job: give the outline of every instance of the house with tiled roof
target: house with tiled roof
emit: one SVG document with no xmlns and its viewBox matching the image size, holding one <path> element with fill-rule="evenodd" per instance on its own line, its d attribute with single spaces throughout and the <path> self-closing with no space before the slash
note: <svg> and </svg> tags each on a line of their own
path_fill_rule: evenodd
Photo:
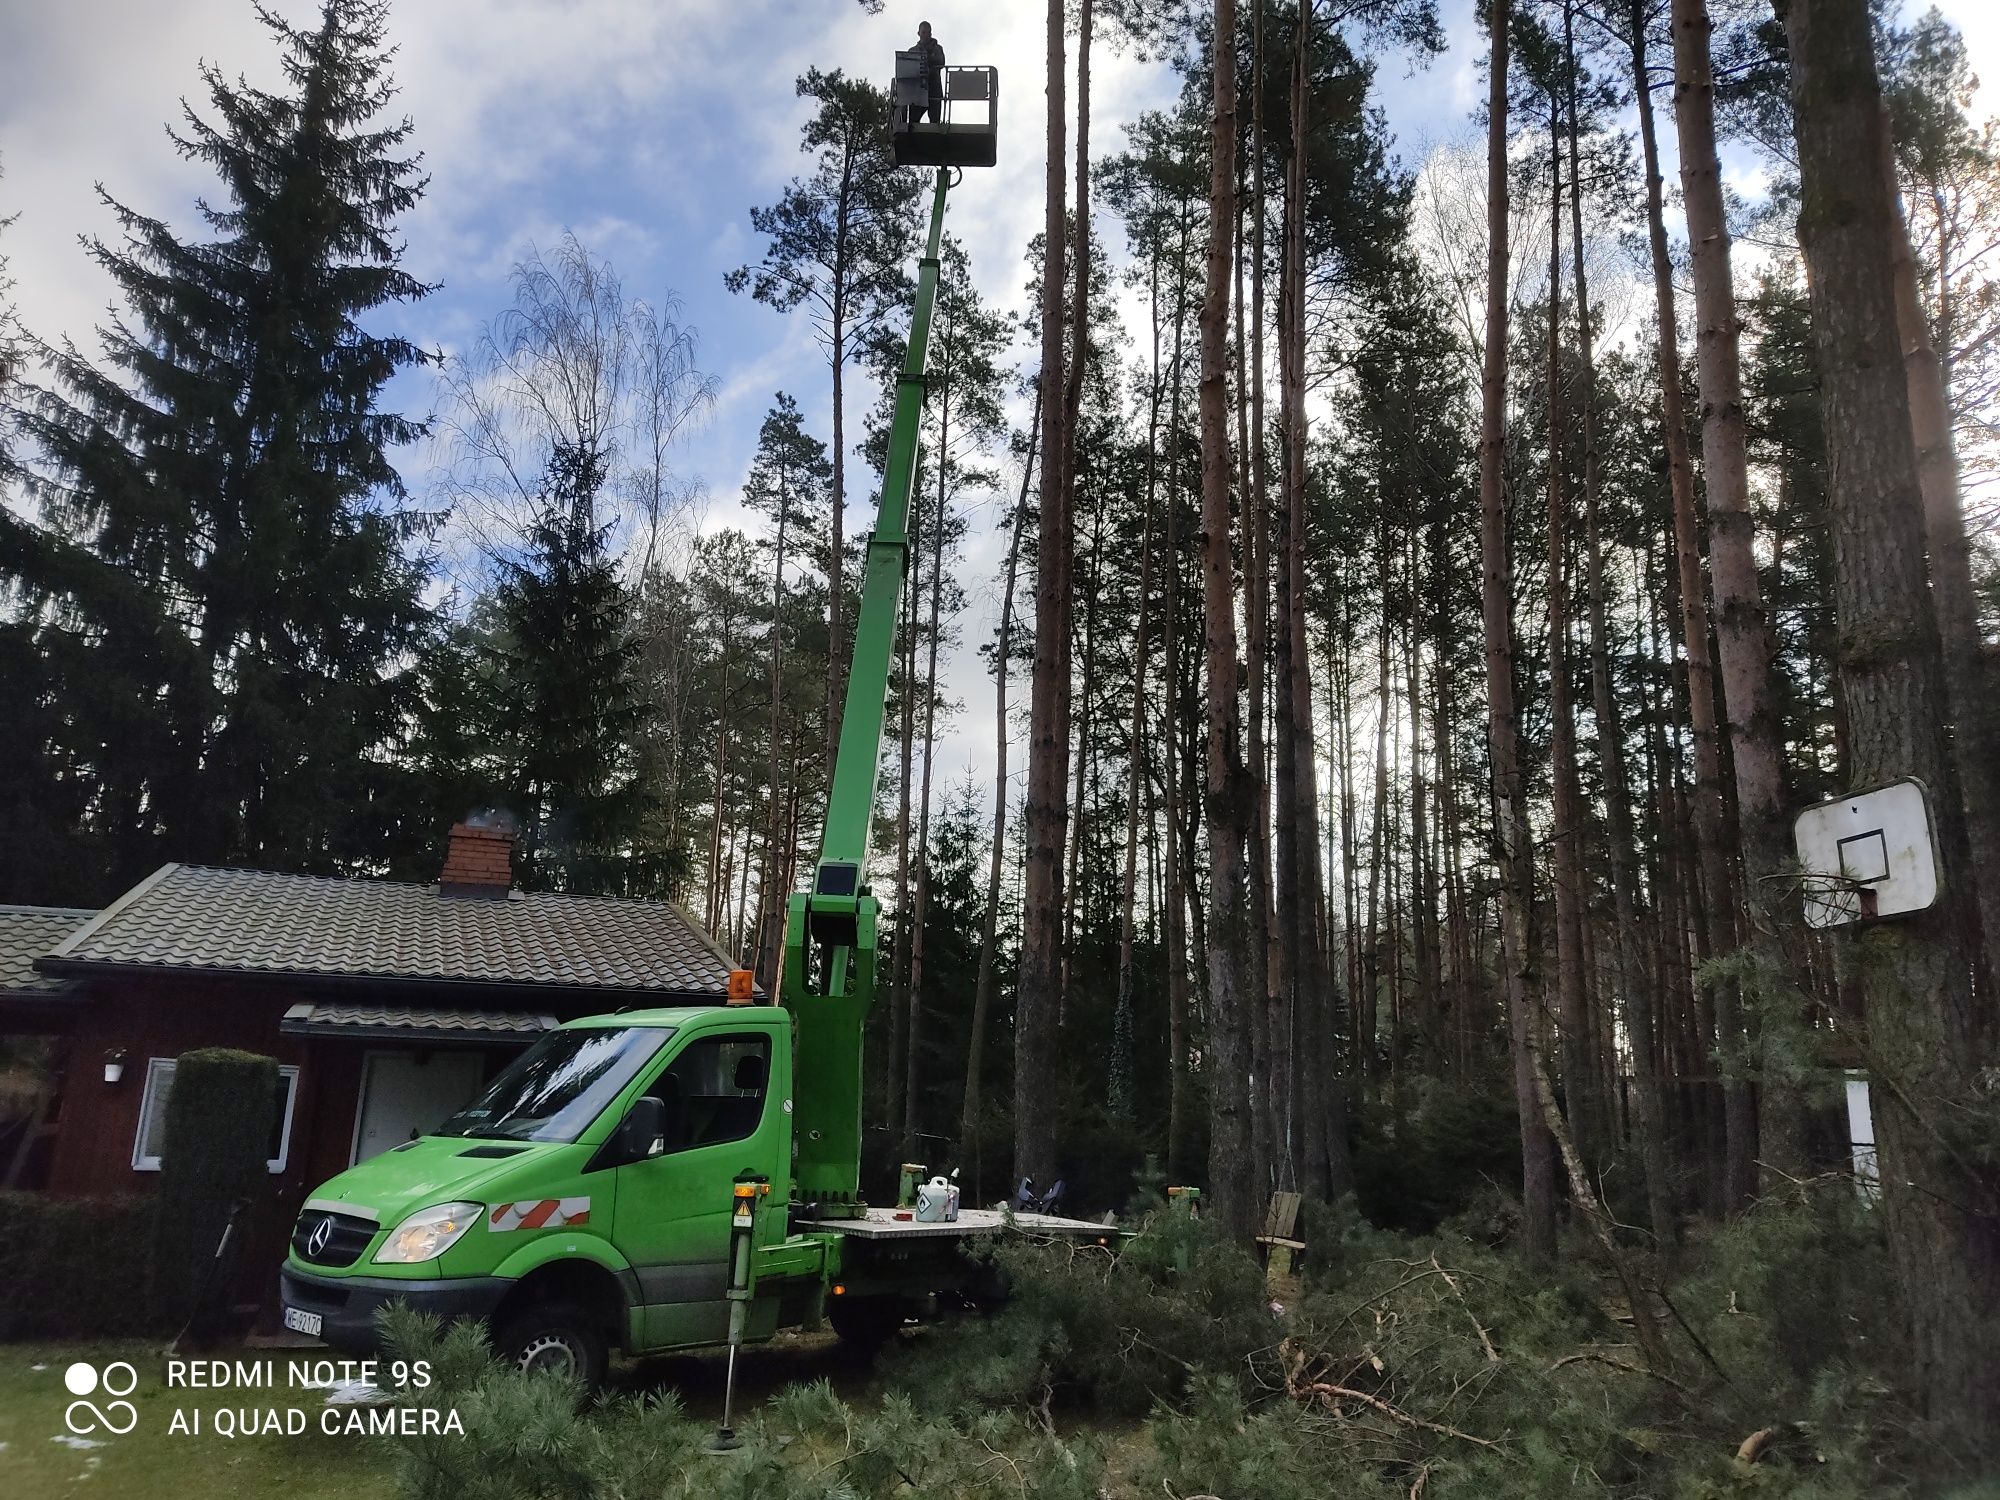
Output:
<svg viewBox="0 0 2000 1500">
<path fill-rule="evenodd" d="M 145 1192 L 155 1180 L 177 1056 L 196 1047 L 233 1046 L 275 1057 L 282 1071 L 268 1139 L 278 1224 L 288 1223 L 312 1187 L 350 1165 L 428 1131 L 465 1103 L 511 1057 L 559 1021 L 627 1006 L 723 1003 L 734 962 L 676 905 L 513 890 L 511 832 L 463 823 L 453 828 L 439 882 L 425 885 L 168 864 L 99 912 L 0 907 L 0 1034 L 44 1033 L 53 1038 L 57 1085 L 32 1181 L 64 1195 Z"/>
</svg>

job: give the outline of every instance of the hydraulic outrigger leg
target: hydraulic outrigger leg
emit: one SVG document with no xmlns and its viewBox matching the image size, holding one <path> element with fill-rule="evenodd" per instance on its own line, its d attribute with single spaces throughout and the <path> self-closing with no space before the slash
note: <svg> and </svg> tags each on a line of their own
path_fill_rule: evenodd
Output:
<svg viewBox="0 0 2000 1500">
<path fill-rule="evenodd" d="M 896 626 L 909 549 L 908 522 L 918 457 L 928 341 L 937 287 L 949 171 L 937 169 L 927 244 L 919 269 L 907 354 L 897 386 L 889 451 L 875 525 L 867 541 L 861 599 L 820 856 L 810 892 L 793 894 L 788 904 L 781 987 L 782 1003 L 793 1013 L 796 1031 L 794 1092 L 795 1196 L 800 1204 L 817 1204 L 820 1217 L 857 1217 L 865 1211 L 859 1190 L 864 1021 L 875 992 L 878 903 L 862 882 L 867 860 Z"/>
</svg>

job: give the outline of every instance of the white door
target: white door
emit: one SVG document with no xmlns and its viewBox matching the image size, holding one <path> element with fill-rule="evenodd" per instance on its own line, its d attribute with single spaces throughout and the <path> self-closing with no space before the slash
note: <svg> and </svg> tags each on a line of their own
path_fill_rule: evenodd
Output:
<svg viewBox="0 0 2000 1500">
<path fill-rule="evenodd" d="M 484 1058 L 475 1051 L 440 1050 L 426 1053 L 370 1053 L 365 1060 L 352 1160 L 358 1163 L 431 1131 L 471 1099 L 484 1079 Z"/>
</svg>

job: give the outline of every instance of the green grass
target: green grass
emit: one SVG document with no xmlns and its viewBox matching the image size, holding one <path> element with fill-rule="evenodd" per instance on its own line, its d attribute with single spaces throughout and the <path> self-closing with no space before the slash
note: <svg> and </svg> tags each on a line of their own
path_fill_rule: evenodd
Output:
<svg viewBox="0 0 2000 1500">
<path fill-rule="evenodd" d="M 178 1500 L 212 1496 L 222 1500 L 333 1500 L 388 1494 L 392 1462 L 384 1439 L 326 1435 L 318 1428 L 325 1392 L 295 1389 L 287 1383 L 287 1364 L 309 1356 L 280 1352 L 240 1353 L 230 1358 L 273 1368 L 274 1387 L 254 1389 L 167 1389 L 165 1359 L 157 1344 L 129 1343 L 89 1344 L 0 1344 L 0 1496 L 36 1500 L 86 1495 L 91 1500 Z M 65 1371 L 72 1362 L 86 1361 L 100 1368 L 120 1359 L 135 1367 L 139 1383 L 129 1398 L 139 1415 L 131 1432 L 121 1437 L 100 1429 L 81 1440 L 102 1446 L 76 1447 L 66 1440 L 65 1412 L 74 1398 L 64 1386 Z M 213 1429 L 218 1409 L 303 1411 L 307 1428 L 303 1435 L 218 1436 Z M 176 1410 L 200 1421 L 200 1434 L 170 1432 Z M 101 1391 L 90 1398 L 102 1408 L 108 1398 Z"/>
</svg>

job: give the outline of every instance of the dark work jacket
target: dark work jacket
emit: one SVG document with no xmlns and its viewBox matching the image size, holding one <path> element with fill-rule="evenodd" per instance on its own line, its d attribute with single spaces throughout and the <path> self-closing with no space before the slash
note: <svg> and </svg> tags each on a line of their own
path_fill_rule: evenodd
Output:
<svg viewBox="0 0 2000 1500">
<path fill-rule="evenodd" d="M 929 97 L 934 103 L 942 99 L 942 72 L 946 64 L 945 52 L 940 44 L 934 37 L 928 41 L 919 40 L 913 50 L 919 57 L 924 67 Z"/>
</svg>

